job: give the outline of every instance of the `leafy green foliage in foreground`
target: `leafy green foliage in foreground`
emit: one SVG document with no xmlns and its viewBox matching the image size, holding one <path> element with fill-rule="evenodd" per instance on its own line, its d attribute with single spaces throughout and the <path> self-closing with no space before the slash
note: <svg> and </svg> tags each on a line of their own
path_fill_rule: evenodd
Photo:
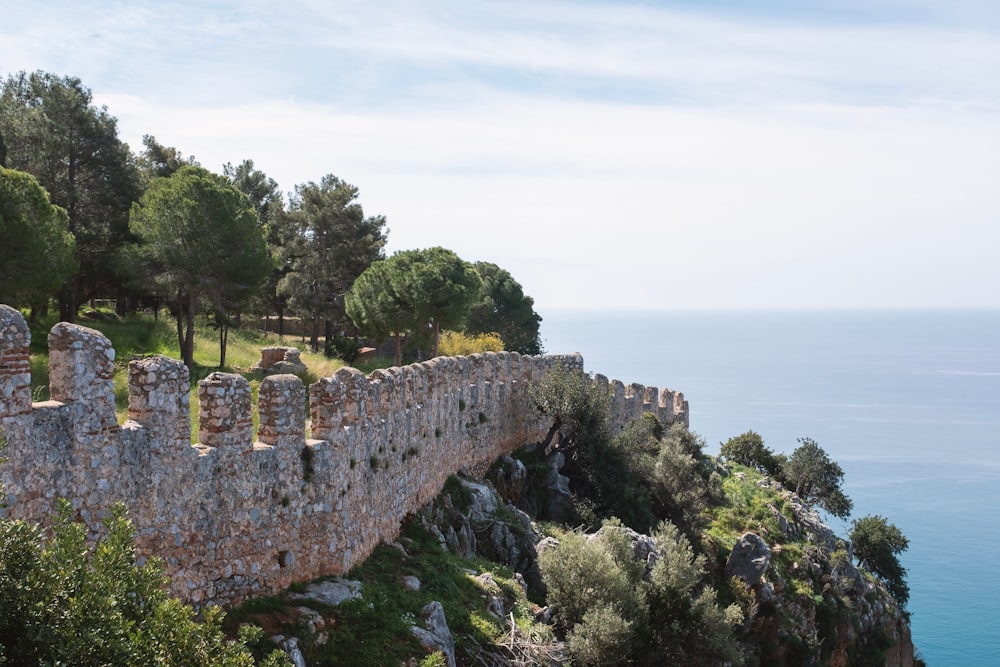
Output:
<svg viewBox="0 0 1000 667">
<path fill-rule="evenodd" d="M 162 570 L 155 560 L 136 566 L 132 527 L 121 506 L 114 508 L 105 526 L 107 534 L 89 549 L 84 525 L 72 521 L 69 503 L 63 503 L 54 519 L 52 538 L 43 538 L 39 527 L 22 521 L 0 520 L 0 662 L 16 665 L 216 665 L 224 667 L 242 667 L 256 664 L 248 644 L 254 644 L 261 639 L 260 629 L 241 628 L 238 641 L 228 640 L 221 630 L 222 612 L 216 607 L 205 608 L 204 622 L 198 622 L 192 609 L 168 595 Z M 289 664 L 278 651 L 260 663 L 272 667 Z"/>
</svg>

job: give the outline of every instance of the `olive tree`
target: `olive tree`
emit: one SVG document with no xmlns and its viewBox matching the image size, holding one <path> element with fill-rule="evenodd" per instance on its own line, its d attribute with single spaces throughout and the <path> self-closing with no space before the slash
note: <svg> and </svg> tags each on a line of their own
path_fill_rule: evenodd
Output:
<svg viewBox="0 0 1000 667">
<path fill-rule="evenodd" d="M 811 438 L 799 438 L 800 445 L 791 455 L 783 467 L 782 472 L 787 486 L 794 491 L 807 504 L 820 506 L 834 516 L 845 518 L 850 514 L 853 503 L 843 492 L 842 487 L 844 473 L 840 465 L 833 461 L 823 449 Z"/>
<path fill-rule="evenodd" d="M 569 651 L 580 664 L 595 665 L 637 664 L 642 665 L 701 665 L 733 663 L 739 660 L 740 653 L 735 630 L 742 621 L 742 614 L 734 604 L 725 609 L 719 604 L 716 590 L 704 582 L 704 558 L 697 555 L 688 539 L 670 522 L 662 522 L 651 535 L 657 558 L 637 560 L 632 541 L 637 536 L 612 518 L 595 535 L 585 536 L 572 532 L 561 535 L 557 546 L 550 547 L 539 553 L 539 565 L 547 590 L 547 603 L 554 613 L 556 622 L 566 633 Z"/>
<path fill-rule="evenodd" d="M 850 536 L 854 554 L 860 563 L 885 581 L 888 590 L 900 604 L 905 606 L 909 598 L 909 588 L 906 582 L 906 571 L 898 559 L 898 554 L 907 549 L 909 545 L 908 540 L 896 526 L 888 522 L 887 518 L 877 515 L 869 515 L 853 521 Z"/>
</svg>

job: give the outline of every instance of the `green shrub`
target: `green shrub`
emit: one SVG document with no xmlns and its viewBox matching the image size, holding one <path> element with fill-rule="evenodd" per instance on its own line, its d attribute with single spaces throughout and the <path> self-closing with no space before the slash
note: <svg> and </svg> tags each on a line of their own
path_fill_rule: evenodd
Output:
<svg viewBox="0 0 1000 667">
<path fill-rule="evenodd" d="M 909 598 L 909 588 L 906 582 L 906 570 L 899 561 L 898 554 L 907 549 L 909 545 L 908 540 L 896 526 L 888 522 L 886 518 L 878 515 L 869 515 L 853 521 L 850 536 L 854 549 L 854 553 L 860 563 L 884 581 L 888 590 L 900 605 L 905 607 Z"/>
<path fill-rule="evenodd" d="M 610 606 L 601 606 L 587 611 L 582 620 L 567 635 L 570 654 L 577 664 L 598 666 L 603 665 L 621 665 L 622 656 L 630 654 L 634 624 L 626 619 Z"/>
<path fill-rule="evenodd" d="M 324 348 L 324 353 L 327 358 L 338 358 L 349 364 L 354 362 L 358 357 L 360 353 L 360 347 L 354 339 L 338 334 L 337 334 L 326 340 Z"/>
<path fill-rule="evenodd" d="M 158 561 L 152 559 L 142 566 L 136 566 L 132 527 L 122 506 L 115 506 L 105 526 L 107 534 L 88 550 L 86 526 L 72 521 L 70 504 L 62 502 L 54 519 L 51 538 L 43 538 L 39 528 L 21 521 L 0 521 L 0 662 L 15 664 L 117 665 L 188 664 L 220 665 L 225 667 L 248 666 L 256 663 L 247 644 L 261 640 L 260 632 L 243 631 L 238 641 L 227 640 L 221 629 L 223 614 L 216 606 L 203 610 L 204 622 L 198 623 L 192 609 L 167 595 L 166 582 Z M 290 665 L 279 651 L 263 661 L 268 665 Z"/>
<path fill-rule="evenodd" d="M 784 458 L 766 447 L 761 436 L 752 430 L 729 439 L 721 445 L 720 454 L 730 461 L 749 467 L 776 478 L 780 477 Z"/>
<path fill-rule="evenodd" d="M 561 534 L 559 547 L 545 550 L 539 556 L 539 564 L 548 592 L 548 602 L 555 612 L 557 621 L 567 632 L 570 652 L 582 664 L 681 664 L 686 665 L 719 664 L 739 661 L 740 653 L 734 630 L 744 619 L 737 604 L 724 609 L 718 604 L 715 589 L 702 584 L 703 559 L 696 556 L 690 543 L 674 525 L 665 522 L 652 534 L 660 557 L 646 578 L 646 562 L 633 560 L 632 544 L 619 522 L 609 520 L 598 535 L 589 539 L 575 533 Z"/>
<path fill-rule="evenodd" d="M 721 481 L 714 469 L 714 463 L 701 452 L 705 442 L 681 424 L 674 424 L 663 441 L 655 463 L 653 486 L 653 495 L 659 501 L 662 515 L 684 528 L 691 535 L 701 526 L 703 513 L 711 504 L 719 502 L 723 496 Z"/>
</svg>

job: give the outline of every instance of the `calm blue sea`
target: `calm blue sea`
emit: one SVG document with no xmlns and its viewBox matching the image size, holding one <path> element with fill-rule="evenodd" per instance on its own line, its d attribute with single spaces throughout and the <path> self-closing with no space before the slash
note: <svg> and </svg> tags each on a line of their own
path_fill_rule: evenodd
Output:
<svg viewBox="0 0 1000 667">
<path fill-rule="evenodd" d="M 919 652 L 930 666 L 1000 665 L 1000 370 L 1000 311 L 837 312 L 551 312 L 543 314 L 542 337 L 548 353 L 581 352 L 588 370 L 621 380 L 683 391 L 691 406 L 691 428 L 705 438 L 708 452 L 717 453 L 721 442 L 752 428 L 775 451 L 790 453 L 804 435 L 814 439 L 845 469 L 845 491 L 854 501 L 854 517 L 880 513 L 901 529 L 911 543 L 901 556 L 910 584 L 913 638 Z M 830 522 L 846 534 L 846 523 Z"/>
</svg>

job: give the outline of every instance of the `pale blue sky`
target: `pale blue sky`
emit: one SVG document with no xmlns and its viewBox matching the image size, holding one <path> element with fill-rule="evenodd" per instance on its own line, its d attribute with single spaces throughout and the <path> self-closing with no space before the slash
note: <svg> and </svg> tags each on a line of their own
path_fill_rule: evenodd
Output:
<svg viewBox="0 0 1000 667">
<path fill-rule="evenodd" d="M 841 308 L 1000 307 L 1000 199 L 1000 11 L 994 3 L 931 0 L 654 2 L 290 1 L 124 2 L 85 0 L 30 3 L 2 0 L 0 6 L 0 73 L 37 69 L 78 76 L 119 121 L 121 137 L 135 148 L 146 133 L 197 157 L 209 169 L 250 158 L 286 190 L 331 172 L 359 187 L 366 212 L 388 216 L 391 250 L 442 245 L 468 259 L 492 261 L 510 270 L 536 300 L 538 312 L 559 308 Z"/>
</svg>

